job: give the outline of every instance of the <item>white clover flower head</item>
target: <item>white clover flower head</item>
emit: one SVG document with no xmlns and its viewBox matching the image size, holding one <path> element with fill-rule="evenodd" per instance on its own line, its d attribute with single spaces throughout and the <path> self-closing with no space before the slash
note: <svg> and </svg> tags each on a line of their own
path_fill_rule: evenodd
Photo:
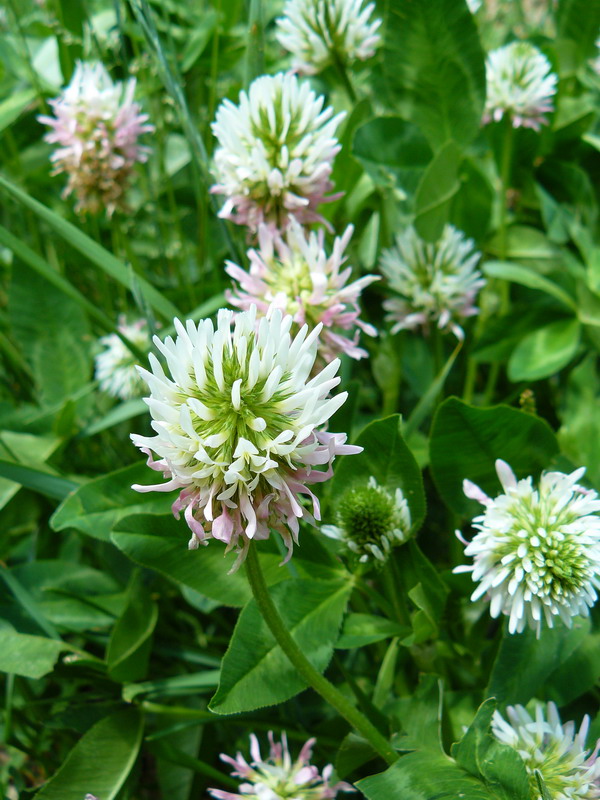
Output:
<svg viewBox="0 0 600 800">
<path fill-rule="evenodd" d="M 375 559 L 381 562 L 385 562 L 393 546 L 404 543 L 409 538 L 411 525 L 410 509 L 402 491 L 399 487 L 392 493 L 378 484 L 375 478 L 371 476 L 366 486 L 355 486 L 345 493 L 339 503 L 336 514 L 338 525 L 323 525 L 321 530 L 324 534 L 342 541 L 354 555 L 358 556 L 358 561 L 364 563 Z"/>
<path fill-rule="evenodd" d="M 600 761 L 597 757 L 600 744 L 600 739 L 593 752 L 585 748 L 586 739 L 590 723 L 589 715 L 585 715 L 578 733 L 572 720 L 562 725 L 557 707 L 553 702 L 543 703 L 536 701 L 533 715 L 520 705 L 506 707 L 507 720 L 496 710 L 492 720 L 492 730 L 498 741 L 515 749 L 524 761 L 530 782 L 530 795 L 533 800 L 542 800 L 534 772 L 539 771 L 550 796 L 555 800 L 593 800 L 600 797 Z"/>
<path fill-rule="evenodd" d="M 217 183 L 210 189 L 214 193 L 224 195 L 226 199 L 219 215 L 255 230 L 261 222 L 268 222 L 279 228 L 284 228 L 292 215 L 303 223 L 321 220 L 316 208 L 327 199 L 325 195 L 333 187 L 330 178 L 334 158 L 341 148 L 334 134 L 344 114 L 334 116 L 332 107 L 324 107 L 324 97 L 315 95 L 307 81 L 300 81 L 291 73 L 279 73 L 274 76 L 262 76 L 253 81 L 248 92 L 240 91 L 239 106 L 227 99 L 219 107 L 212 130 L 219 143 L 214 156 Z"/>
<path fill-rule="evenodd" d="M 478 11 L 482 4 L 482 0 L 466 0 L 471 14 L 475 14 Z"/>
<path fill-rule="evenodd" d="M 136 82 L 132 77 L 126 84 L 113 83 L 103 64 L 78 62 L 70 84 L 60 96 L 49 102 L 54 112 L 54 116 L 39 116 L 38 120 L 52 128 L 44 137 L 47 142 L 59 145 L 51 157 L 54 167 L 53 174 L 67 173 L 68 180 L 63 196 L 75 193 L 77 212 L 97 214 L 104 209 L 109 217 L 119 208 L 125 208 L 124 197 L 136 162 L 146 162 L 149 149 L 139 144 L 139 138 L 144 133 L 154 131 L 154 126 L 147 124 L 148 116 L 140 113 L 140 105 L 133 100 Z"/>
<path fill-rule="evenodd" d="M 376 335 L 376 329 L 360 319 L 359 299 L 363 288 L 380 278 L 370 274 L 350 283 L 351 267 L 343 267 L 346 260 L 344 252 L 354 231 L 350 225 L 341 237 L 336 237 L 330 257 L 326 253 L 323 231 L 308 233 L 293 219 L 283 235 L 262 223 L 258 230 L 259 248 L 247 251 L 250 265 L 248 273 L 233 262 L 227 262 L 226 271 L 237 282 L 233 291 L 226 291 L 227 300 L 233 305 L 245 310 L 255 303 L 260 317 L 266 315 L 271 308 L 278 308 L 285 314 L 290 314 L 294 321 L 293 332 L 306 323 L 311 331 L 320 322 L 323 326 L 318 342 L 319 361 L 329 362 L 342 353 L 356 359 L 366 357 L 369 353 L 358 346 L 360 331 L 372 336 Z M 343 334 L 349 330 L 350 336 Z"/>
<path fill-rule="evenodd" d="M 113 333 L 100 338 L 99 343 L 105 348 L 95 356 L 95 377 L 99 384 L 100 389 L 113 397 L 124 400 L 141 396 L 144 388 L 144 383 L 137 369 L 137 359 L 117 334 Z M 140 320 L 129 324 L 122 316 L 117 327 L 120 333 L 124 336 L 141 350 L 148 350 L 150 346 L 150 337 L 146 321 Z"/>
<path fill-rule="evenodd" d="M 538 131 L 542 124 L 547 124 L 546 114 L 553 110 L 553 98 L 557 90 L 557 76 L 551 72 L 551 66 L 547 58 L 535 47 L 526 41 L 517 41 L 489 53 L 486 63 L 487 94 L 483 120 L 484 124 L 502 119 L 505 114 L 511 118 L 513 127 L 528 127 Z"/>
<path fill-rule="evenodd" d="M 595 491 L 585 489 L 577 484 L 586 469 L 581 468 L 568 475 L 558 472 L 543 473 L 536 490 L 530 477 L 518 481 L 506 461 L 496 460 L 496 470 L 504 491 L 493 500 L 469 480 L 464 480 L 464 491 L 467 497 L 476 500 L 486 507 L 484 513 L 473 520 L 473 527 L 479 531 L 470 543 L 466 542 L 465 555 L 473 557 L 473 565 L 456 567 L 454 572 L 472 572 L 472 579 L 480 584 L 470 598 L 474 601 L 485 595 L 489 596 L 491 616 L 495 618 L 502 614 L 509 617 L 509 633 L 522 632 L 526 626 L 535 630 L 539 638 L 543 622 L 552 627 L 557 616 L 570 628 L 573 615 L 587 615 L 597 599 L 596 589 L 600 586 L 600 500 Z"/>
<path fill-rule="evenodd" d="M 282 16 L 276 20 L 277 27 L 276 36 L 282 47 L 293 55 L 293 70 L 308 75 L 319 73 L 330 64 L 338 62 L 345 66 L 357 61 L 364 61 L 373 56 L 381 40 L 378 30 L 381 24 L 381 19 L 369 20 L 376 5 L 372 2 L 364 6 L 364 0 L 287 0 Z"/>
<path fill-rule="evenodd" d="M 214 789 L 208 790 L 211 795 L 219 800 L 243 800 L 254 797 L 260 800 L 330 800 L 336 797 L 339 792 L 355 791 L 350 784 L 344 782 L 330 783 L 333 770 L 332 765 L 327 765 L 320 773 L 317 767 L 309 764 L 316 739 L 312 738 L 307 741 L 302 748 L 297 759 L 292 761 L 288 747 L 286 733 L 282 733 L 281 743 L 275 742 L 272 732 L 268 733 L 270 752 L 267 758 L 263 759 L 257 737 L 252 733 L 250 737 L 251 760 L 249 764 L 239 751 L 234 759 L 226 754 L 221 754 L 221 759 L 233 768 L 232 775 L 243 780 L 239 787 L 240 794 Z"/>
<path fill-rule="evenodd" d="M 397 296 L 383 302 L 384 309 L 388 312 L 386 320 L 393 323 L 392 334 L 404 329 L 412 330 L 422 325 L 426 331 L 431 323 L 435 323 L 439 329 L 452 331 L 461 340 L 464 334 L 456 319 L 476 315 L 479 309 L 474 305 L 476 294 L 486 284 L 476 266 L 481 256 L 475 249 L 475 243 L 451 225 L 446 225 L 439 240 L 432 244 L 420 238 L 414 227 L 410 227 L 396 237 L 395 246 L 383 252 L 380 267 L 390 286 Z"/>
<path fill-rule="evenodd" d="M 331 478 L 334 456 L 359 452 L 363 448 L 345 445 L 346 435 L 324 432 L 321 427 L 348 397 L 345 392 L 330 399 L 329 392 L 339 383 L 337 359 L 311 378 L 320 326 L 309 332 L 305 325 L 293 339 L 289 333 L 294 320 L 277 310 L 257 322 L 255 305 L 240 314 L 221 308 L 215 329 L 211 320 L 175 322 L 177 338 L 153 339 L 165 359 L 172 377 L 167 376 L 155 355 L 149 354 L 151 372 L 139 368 L 152 393 L 145 399 L 153 418 L 154 438 L 133 434 L 132 441 L 149 455 L 149 466 L 164 473 L 168 483 L 133 488 L 141 492 L 181 490 L 172 510 L 177 516 L 182 509 L 192 535 L 189 547 L 194 549 L 211 537 L 221 540 L 239 553 L 234 570 L 243 562 L 252 539 L 268 539 L 271 527 L 280 533 L 288 549 L 286 561 L 291 557 L 293 542 L 298 543 L 299 519 L 304 518 L 313 524 L 320 516 L 319 502 L 308 486 Z M 312 499 L 312 514 L 299 502 L 302 493 Z M 150 450 L 161 460 L 153 461 Z"/>
</svg>

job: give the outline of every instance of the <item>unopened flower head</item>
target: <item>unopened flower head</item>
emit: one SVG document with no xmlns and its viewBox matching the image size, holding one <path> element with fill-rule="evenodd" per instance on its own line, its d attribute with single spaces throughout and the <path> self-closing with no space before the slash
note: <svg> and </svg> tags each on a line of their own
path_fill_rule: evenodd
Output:
<svg viewBox="0 0 600 800">
<path fill-rule="evenodd" d="M 511 118 L 513 127 L 528 127 L 538 131 L 541 125 L 547 123 L 546 114 L 553 110 L 553 98 L 557 89 L 557 76 L 551 72 L 551 66 L 548 60 L 537 48 L 525 41 L 518 41 L 500 48 L 489 53 L 486 64 L 487 94 L 483 122 L 498 121 L 506 114 Z"/>
<path fill-rule="evenodd" d="M 219 143 L 215 156 L 216 183 L 211 191 L 225 196 L 226 200 L 219 215 L 255 230 L 260 222 L 266 221 L 280 228 L 286 227 L 292 215 L 303 223 L 321 219 L 316 210 L 332 186 L 330 179 L 334 157 L 341 148 L 334 134 L 344 114 L 334 116 L 332 107 L 324 107 L 324 97 L 315 95 L 307 81 L 299 81 L 295 75 L 280 73 L 273 76 L 261 76 L 251 84 L 248 93 L 241 91 L 238 106 L 226 99 L 219 108 L 212 129 Z"/>
<path fill-rule="evenodd" d="M 377 31 L 381 24 L 381 19 L 370 20 L 375 4 L 370 2 L 364 7 L 364 0 L 287 0 L 282 17 L 278 19 L 276 36 L 282 47 L 293 55 L 293 68 L 300 73 L 313 74 L 319 72 L 332 63 L 338 62 L 345 66 L 358 60 L 363 61 L 373 56 L 381 37 Z"/>
<path fill-rule="evenodd" d="M 392 333 L 405 329 L 414 329 L 422 325 L 426 330 L 434 322 L 440 329 L 453 331 L 459 338 L 463 338 L 463 331 L 456 319 L 477 315 L 478 310 L 474 304 L 476 295 L 486 282 L 476 268 L 481 254 L 475 250 L 475 243 L 451 225 L 446 225 L 439 240 L 434 243 L 424 242 L 412 226 L 396 237 L 395 246 L 383 252 L 381 262 L 381 270 L 397 296 L 384 302 L 384 307 L 388 313 L 386 319 L 393 323 Z"/>
<path fill-rule="evenodd" d="M 326 254 L 323 231 L 307 234 L 297 221 L 292 221 L 284 235 L 263 224 L 258 228 L 259 248 L 248 251 L 250 266 L 248 273 L 232 262 L 227 262 L 226 271 L 237 283 L 233 292 L 226 292 L 228 302 L 244 310 L 255 304 L 259 315 L 266 315 L 272 307 L 292 316 L 295 330 L 306 324 L 312 329 L 319 323 L 323 325 L 318 344 L 320 361 L 329 362 L 342 352 L 353 358 L 367 357 L 367 352 L 358 346 L 360 330 L 374 337 L 377 330 L 360 319 L 359 297 L 364 288 L 379 277 L 370 274 L 350 283 L 351 267 L 343 267 L 346 260 L 344 253 L 353 232 L 352 226 L 348 227 L 342 237 L 336 237 L 330 257 Z"/>
<path fill-rule="evenodd" d="M 470 598 L 475 601 L 486 594 L 490 600 L 490 612 L 493 618 L 503 614 L 509 617 L 509 633 L 521 632 L 527 626 L 535 630 L 539 638 L 543 622 L 552 627 L 557 616 L 570 628 L 573 616 L 587 614 L 597 598 L 597 589 L 600 585 L 600 500 L 594 491 L 585 489 L 577 484 L 586 469 L 581 468 L 568 475 L 558 472 L 543 473 L 536 490 L 531 477 L 518 481 L 508 464 L 497 459 L 496 469 L 504 491 L 493 500 L 468 479 L 464 481 L 465 494 L 485 506 L 485 512 L 473 520 L 473 526 L 479 531 L 465 549 L 465 555 L 473 557 L 473 565 L 456 567 L 455 572 L 472 572 L 473 580 L 480 583 Z"/>
<path fill-rule="evenodd" d="M 144 388 L 144 383 L 137 369 L 137 358 L 129 349 L 120 337 L 116 333 L 104 336 L 99 341 L 104 348 L 95 358 L 95 375 L 101 390 L 113 397 L 119 398 L 124 400 L 141 396 Z M 150 348 L 150 337 L 145 319 L 129 324 L 121 317 L 118 327 L 120 333 L 141 350 L 146 351 Z"/>
<path fill-rule="evenodd" d="M 292 762 L 285 733 L 282 734 L 281 743 L 275 742 L 272 732 L 268 732 L 270 752 L 266 760 L 262 757 L 258 741 L 254 733 L 250 737 L 251 760 L 249 764 L 239 751 L 234 759 L 226 754 L 221 754 L 221 760 L 233 767 L 232 776 L 243 779 L 239 787 L 240 794 L 216 789 L 209 789 L 210 794 L 219 800 L 243 800 L 254 797 L 260 800 L 329 800 L 336 797 L 338 793 L 354 791 L 352 786 L 344 782 L 330 783 L 333 770 L 332 765 L 327 765 L 320 773 L 317 767 L 310 764 L 315 738 L 309 739 L 302 748 L 296 760 Z"/>
<path fill-rule="evenodd" d="M 337 525 L 326 525 L 321 528 L 322 532 L 331 537 L 343 541 L 351 552 L 355 554 L 360 562 L 368 562 L 374 558 L 382 562 L 386 560 L 393 546 L 405 542 L 409 537 L 411 525 L 411 517 L 409 507 L 401 489 L 397 488 L 393 494 L 377 484 L 375 478 L 371 476 L 366 486 L 356 486 L 349 490 L 341 499 L 337 511 Z"/>
<path fill-rule="evenodd" d="M 211 320 L 183 324 L 175 319 L 177 338 L 153 339 L 166 360 L 172 378 L 166 375 L 157 358 L 150 353 L 151 372 L 139 369 L 152 391 L 147 400 L 156 437 L 132 435 L 133 442 L 149 455 L 149 466 L 164 473 L 169 482 L 151 486 L 133 486 L 139 491 L 182 490 L 172 509 L 176 515 L 185 510 L 185 519 L 192 532 L 191 549 L 213 537 L 240 553 L 235 568 L 244 560 L 251 539 L 268 539 L 271 527 L 279 532 L 287 546 L 289 558 L 298 535 L 299 518 L 320 519 L 319 502 L 307 485 L 323 481 L 332 476 L 332 461 L 336 455 L 359 452 L 361 448 L 345 445 L 346 434 L 326 433 L 320 428 L 348 397 L 346 392 L 329 399 L 329 393 L 338 383 L 338 359 L 311 378 L 320 326 L 309 332 L 305 325 L 293 339 L 289 333 L 294 320 L 278 311 L 256 323 L 256 306 L 237 314 L 224 309 L 219 311 L 216 331 Z M 302 493 L 312 499 L 312 515 L 299 502 Z M 150 450 L 161 459 L 153 462 Z"/>
<path fill-rule="evenodd" d="M 586 714 L 578 733 L 572 720 L 562 725 L 557 707 L 553 702 L 543 703 L 536 701 L 534 713 L 530 714 L 522 705 L 507 706 L 506 719 L 497 711 L 493 715 L 492 730 L 498 741 L 515 749 L 524 761 L 530 783 L 530 797 L 534 800 L 542 800 L 535 772 L 539 772 L 549 795 L 554 800 L 593 800 L 600 797 L 600 761 L 597 757 L 600 741 L 596 745 L 593 752 L 585 748 L 590 719 Z"/>
<path fill-rule="evenodd" d="M 136 82 L 132 77 L 126 84 L 113 83 L 103 64 L 79 62 L 69 85 L 58 98 L 49 101 L 55 116 L 41 116 L 37 119 L 53 129 L 44 136 L 47 142 L 58 145 L 51 158 L 54 165 L 54 174 L 67 173 L 68 181 L 63 196 L 74 193 L 77 201 L 76 211 L 96 214 L 104 209 L 109 217 L 118 208 L 125 208 L 124 197 L 135 164 L 146 160 L 149 149 L 139 144 L 141 134 L 155 130 L 147 122 L 148 116 L 140 113 L 140 105 L 133 100 Z"/>
</svg>

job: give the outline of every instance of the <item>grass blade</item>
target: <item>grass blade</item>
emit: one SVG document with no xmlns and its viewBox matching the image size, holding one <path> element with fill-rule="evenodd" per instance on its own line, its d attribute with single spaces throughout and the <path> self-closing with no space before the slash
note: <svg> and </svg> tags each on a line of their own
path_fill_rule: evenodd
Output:
<svg viewBox="0 0 600 800">
<path fill-rule="evenodd" d="M 30 196 L 6 179 L 0 175 L 0 189 L 34 212 L 41 219 L 48 223 L 56 233 L 85 257 L 132 292 L 133 273 L 118 259 L 111 253 L 72 224 Z M 136 274 L 135 280 L 146 302 L 157 312 L 170 321 L 175 316 L 182 316 L 177 308 L 157 290 L 141 276 Z"/>
</svg>

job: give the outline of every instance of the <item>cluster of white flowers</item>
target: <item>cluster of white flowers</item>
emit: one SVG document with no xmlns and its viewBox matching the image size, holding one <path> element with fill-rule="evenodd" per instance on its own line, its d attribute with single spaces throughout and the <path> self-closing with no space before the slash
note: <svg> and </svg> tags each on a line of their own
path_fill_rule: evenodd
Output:
<svg viewBox="0 0 600 800">
<path fill-rule="evenodd" d="M 144 387 L 144 383 L 137 370 L 137 359 L 118 335 L 114 333 L 103 337 L 98 341 L 104 349 L 95 356 L 95 376 L 101 390 L 113 397 L 125 400 L 141 396 Z M 147 351 L 150 346 L 150 337 L 146 321 L 141 320 L 128 324 L 123 316 L 119 322 L 118 329 L 121 334 L 133 344 L 143 351 Z"/>
<path fill-rule="evenodd" d="M 507 706 L 506 719 L 496 710 L 491 724 L 493 732 L 499 741 L 515 749 L 523 760 L 530 779 L 530 795 L 533 800 L 543 800 L 537 783 L 536 770 L 540 774 L 549 795 L 554 800 L 594 800 L 600 797 L 600 760 L 597 756 L 600 748 L 600 739 L 592 752 L 585 747 L 590 720 L 586 714 L 578 733 L 572 720 L 562 725 L 557 707 L 552 701 L 546 704 L 536 702 L 534 714 L 530 714 L 523 706 Z"/>
<path fill-rule="evenodd" d="M 474 303 L 478 291 L 486 284 L 476 266 L 481 256 L 475 249 L 475 243 L 451 225 L 446 225 L 439 240 L 434 243 L 424 242 L 412 226 L 397 236 L 394 247 L 383 252 L 380 267 L 390 286 L 397 296 L 385 301 L 384 306 L 388 313 L 386 319 L 393 323 L 392 333 L 405 329 L 414 329 L 420 326 L 427 328 L 432 321 L 438 328 L 451 330 L 461 339 L 464 334 L 456 319 L 463 318 L 479 313 Z"/>
<path fill-rule="evenodd" d="M 258 230 L 259 248 L 247 251 L 251 269 L 247 272 L 232 262 L 227 263 L 226 270 L 237 283 L 235 291 L 226 293 L 229 303 L 245 310 L 255 304 L 260 315 L 266 315 L 272 307 L 292 316 L 296 330 L 306 323 L 311 331 L 318 323 L 323 325 L 318 344 L 320 359 L 327 362 L 344 352 L 352 358 L 367 357 L 367 352 L 358 346 L 360 330 L 372 336 L 376 335 L 376 330 L 361 320 L 358 302 L 362 290 L 372 282 L 378 280 L 378 276 L 368 275 L 350 283 L 351 267 L 342 268 L 346 259 L 344 253 L 353 232 L 352 226 L 348 227 L 342 237 L 336 237 L 330 257 L 325 251 L 323 230 L 307 234 L 300 224 L 293 220 L 283 235 L 262 224 Z M 353 332 L 351 338 L 343 334 L 347 331 Z"/>
<path fill-rule="evenodd" d="M 296 760 L 292 761 L 288 747 L 286 733 L 282 734 L 281 743 L 275 742 L 272 732 L 268 733 L 270 749 L 268 758 L 263 759 L 258 741 L 253 733 L 250 737 L 251 760 L 249 764 L 239 751 L 234 759 L 226 754 L 221 754 L 221 759 L 233 768 L 232 775 L 243 780 L 239 787 L 240 794 L 216 789 L 209 789 L 209 793 L 218 800 L 245 800 L 250 797 L 259 800 L 333 800 L 339 792 L 350 792 L 355 790 L 346 782 L 329 783 L 334 769 L 328 764 L 320 773 L 317 767 L 310 764 L 315 738 L 309 739 L 302 748 Z"/>
<path fill-rule="evenodd" d="M 547 123 L 546 114 L 553 110 L 553 98 L 557 89 L 557 76 L 551 72 L 551 66 L 547 58 L 535 47 L 528 42 L 517 41 L 489 53 L 486 63 L 487 93 L 483 122 L 498 121 L 506 114 L 510 117 L 514 127 L 528 127 L 538 131 L 541 125 Z"/>
<path fill-rule="evenodd" d="M 373 56 L 380 41 L 379 28 L 382 20 L 369 20 L 376 4 L 370 3 L 363 9 L 363 0 L 287 0 L 282 16 L 277 21 L 277 40 L 293 56 L 292 69 L 304 74 L 315 74 L 329 65 L 336 62 L 345 66 L 357 60 L 363 61 Z"/>
<path fill-rule="evenodd" d="M 366 486 L 356 486 L 351 489 L 341 498 L 337 511 L 338 525 L 323 525 L 321 531 L 326 535 L 342 541 L 362 564 L 374 558 L 381 562 L 385 562 L 393 546 L 404 542 L 410 537 L 411 517 L 408 504 L 401 489 L 396 487 L 394 494 L 379 485 L 372 475 Z"/>
<path fill-rule="evenodd" d="M 325 199 L 332 186 L 330 179 L 334 157 L 341 148 L 334 134 L 344 114 L 334 115 L 331 107 L 324 107 L 324 97 L 315 95 L 307 81 L 299 81 L 295 75 L 280 73 L 273 76 L 260 76 L 250 85 L 248 93 L 241 91 L 238 106 L 226 99 L 219 108 L 212 129 L 219 144 L 214 156 L 217 184 L 210 190 L 227 198 L 219 215 L 255 230 L 261 222 L 268 222 L 279 228 L 285 228 L 292 216 L 304 223 L 320 220 L 317 208 Z"/>
<path fill-rule="evenodd" d="M 39 116 L 38 120 L 52 128 L 44 138 L 50 143 L 59 145 L 51 157 L 54 167 L 54 174 L 67 173 L 68 181 L 63 195 L 74 193 L 77 201 L 76 210 L 94 214 L 105 210 L 109 216 L 118 208 L 125 207 L 124 197 L 135 163 L 147 160 L 148 148 L 139 144 L 139 138 L 144 133 L 153 131 L 154 127 L 147 123 L 148 115 L 140 113 L 140 105 L 134 101 L 136 82 L 132 77 L 126 84 L 113 83 L 103 64 L 79 62 L 69 85 L 58 98 L 49 101 L 55 116 Z"/>
<path fill-rule="evenodd" d="M 471 542 L 466 542 L 465 555 L 473 557 L 473 565 L 456 567 L 454 572 L 472 572 L 473 580 L 480 583 L 470 598 L 475 601 L 485 595 L 489 597 L 491 616 L 508 615 L 510 633 L 521 632 L 527 625 L 540 635 L 543 622 L 552 627 L 557 616 L 569 627 L 575 615 L 586 615 L 597 599 L 596 589 L 600 586 L 600 502 L 597 493 L 583 488 L 577 484 L 586 469 L 581 468 L 568 475 L 558 472 L 542 473 L 538 489 L 534 488 L 532 478 L 517 480 L 511 468 L 503 460 L 496 460 L 496 470 L 504 491 L 493 500 L 469 480 L 464 481 L 464 491 L 467 497 L 477 500 L 485 507 L 485 512 L 472 521 L 478 532 Z"/>
<path fill-rule="evenodd" d="M 185 519 L 192 532 L 190 547 L 194 548 L 211 537 L 219 539 L 239 553 L 235 568 L 244 560 L 251 540 L 268 538 L 272 527 L 280 533 L 287 546 L 289 559 L 299 531 L 298 519 L 320 519 L 319 502 L 307 486 L 328 479 L 332 473 L 332 462 L 336 455 L 359 452 L 362 448 L 346 445 L 346 434 L 327 433 L 320 428 L 348 397 L 345 392 L 330 399 L 329 392 L 339 383 L 337 359 L 311 378 L 321 325 L 309 332 L 305 325 L 293 339 L 290 335 L 293 319 L 276 310 L 257 324 L 255 305 L 248 311 L 235 313 L 223 309 L 219 312 L 216 330 L 211 320 L 183 325 L 176 319 L 177 339 L 153 339 L 165 358 L 172 377 L 168 378 L 157 358 L 150 354 L 151 372 L 139 369 L 152 393 L 146 400 L 152 416 L 155 438 L 132 434 L 132 441 L 149 455 L 149 466 L 164 473 L 168 483 L 133 487 L 141 492 L 182 490 L 173 507 L 174 514 L 185 509 Z M 313 515 L 298 502 L 302 493 L 312 498 Z M 150 451 L 154 451 L 161 460 L 153 461 Z"/>
</svg>

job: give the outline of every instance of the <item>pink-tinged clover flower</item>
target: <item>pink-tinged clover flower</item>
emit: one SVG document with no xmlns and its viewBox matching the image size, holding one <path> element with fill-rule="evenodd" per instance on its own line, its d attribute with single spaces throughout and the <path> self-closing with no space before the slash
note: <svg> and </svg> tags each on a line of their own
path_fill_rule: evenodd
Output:
<svg viewBox="0 0 600 800">
<path fill-rule="evenodd" d="M 131 440 L 149 456 L 148 465 L 164 474 L 167 483 L 132 487 L 140 492 L 181 490 L 172 510 L 177 516 L 181 510 L 192 533 L 189 548 L 196 548 L 212 537 L 239 553 L 234 570 L 242 563 L 252 540 L 269 538 L 270 528 L 279 532 L 288 548 L 287 561 L 298 538 L 299 519 L 320 520 L 319 502 L 308 486 L 331 478 L 334 456 L 359 452 L 362 448 L 346 445 L 346 434 L 325 432 L 322 427 L 346 400 L 347 392 L 329 398 L 330 391 L 339 383 L 337 359 L 311 378 L 321 325 L 309 332 L 306 324 L 293 339 L 289 333 L 294 320 L 276 310 L 257 324 L 255 306 L 241 313 L 220 309 L 215 330 L 211 320 L 183 324 L 175 319 L 177 338 L 154 339 L 172 376 L 168 377 L 154 353 L 149 356 L 151 371 L 139 368 L 152 393 L 145 399 L 153 418 L 154 438 L 133 434 Z M 299 502 L 302 494 L 312 500 L 312 514 Z M 160 460 L 153 460 L 150 450 L 157 454 Z"/>
<path fill-rule="evenodd" d="M 543 703 L 535 701 L 534 713 L 530 714 L 522 705 L 508 706 L 506 710 L 507 720 L 496 710 L 492 720 L 492 732 L 500 742 L 515 749 L 523 759 L 530 783 L 530 795 L 533 800 L 543 800 L 536 776 L 536 770 L 540 775 L 548 795 L 555 800 L 594 800 L 600 797 L 600 760 L 598 756 L 600 739 L 592 752 L 586 748 L 586 739 L 590 724 L 589 715 L 585 716 L 577 733 L 573 720 L 562 724 L 557 707 L 553 702 Z"/>
<path fill-rule="evenodd" d="M 306 323 L 311 331 L 318 323 L 323 325 L 318 342 L 319 359 L 328 363 L 343 352 L 356 360 L 368 356 L 367 352 L 358 346 L 360 331 L 372 336 L 377 335 L 374 327 L 360 320 L 359 298 L 363 289 L 379 277 L 370 274 L 348 284 L 352 268 L 343 266 L 346 260 L 344 252 L 352 235 L 353 227 L 349 226 L 341 237 L 336 237 L 330 257 L 325 250 L 323 230 L 307 234 L 297 221 L 292 221 L 283 235 L 264 224 L 258 230 L 259 248 L 247 251 L 250 265 L 248 273 L 233 262 L 227 262 L 226 271 L 237 283 L 233 291 L 226 292 L 227 299 L 234 306 L 246 310 L 255 304 L 259 315 L 266 315 L 272 307 L 292 316 L 295 331 Z"/>
<path fill-rule="evenodd" d="M 596 601 L 600 580 L 600 502 L 596 492 L 579 486 L 577 482 L 584 474 L 586 468 L 581 468 L 568 475 L 560 472 L 542 473 L 538 489 L 534 488 L 532 478 L 517 480 L 510 466 L 502 460 L 496 460 L 496 470 L 504 492 L 491 500 L 478 486 L 467 480 L 463 481 L 466 496 L 481 503 L 485 509 L 483 514 L 474 518 L 472 526 L 479 531 L 469 544 L 457 530 L 457 537 L 466 544 L 465 555 L 473 557 L 473 564 L 456 567 L 454 572 L 471 572 L 473 580 L 479 583 L 470 599 L 474 601 L 486 595 L 490 599 L 490 615 L 495 618 L 502 614 L 509 617 L 508 633 L 522 632 L 526 626 L 536 631 L 538 638 L 544 621 L 551 628 L 558 616 L 569 628 L 575 615 L 587 615 Z"/>
<path fill-rule="evenodd" d="M 307 81 L 300 81 L 292 73 L 258 77 L 250 86 L 248 92 L 240 91 L 239 106 L 227 99 L 219 107 L 212 130 L 219 143 L 214 159 L 217 182 L 210 191 L 226 197 L 219 215 L 255 230 L 261 222 L 268 222 L 279 228 L 284 228 L 292 215 L 303 223 L 321 220 L 316 208 L 326 200 L 326 195 L 332 188 L 330 177 L 334 158 L 341 148 L 334 134 L 344 114 L 334 116 L 332 107 L 324 107 L 324 97 L 315 95 Z"/>
<path fill-rule="evenodd" d="M 77 212 L 97 214 L 104 209 L 109 217 L 119 208 L 125 208 L 124 197 L 136 162 L 146 162 L 149 149 L 139 144 L 139 138 L 144 133 L 153 131 L 154 127 L 147 123 L 148 117 L 134 100 L 136 81 L 132 78 L 125 84 L 113 82 L 103 64 L 78 62 L 70 84 L 59 97 L 49 101 L 55 116 L 39 116 L 38 120 L 52 128 L 44 137 L 47 142 L 58 145 L 51 157 L 54 167 L 53 174 L 67 173 L 68 181 L 62 196 L 75 195 Z"/>
<path fill-rule="evenodd" d="M 226 754 L 221 754 L 221 759 L 233 768 L 232 775 L 243 780 L 239 787 L 239 794 L 217 789 L 208 789 L 209 793 L 218 800 L 243 800 L 254 797 L 260 800 L 330 800 L 337 797 L 338 792 L 349 792 L 354 790 L 350 784 L 344 782 L 330 783 L 333 770 L 332 765 L 327 765 L 320 773 L 317 767 L 310 764 L 313 746 L 316 740 L 312 738 L 305 743 L 295 761 L 291 759 L 285 733 L 282 734 L 281 743 L 275 742 L 272 732 L 268 732 L 270 751 L 267 759 L 262 758 L 258 741 L 253 733 L 250 737 L 251 760 L 249 764 L 239 751 L 234 759 Z"/>
<path fill-rule="evenodd" d="M 404 329 L 411 330 L 421 326 L 427 330 L 432 322 L 441 330 L 450 330 L 461 340 L 465 335 L 457 320 L 478 314 L 474 298 L 486 282 L 476 268 L 481 255 L 476 251 L 474 242 L 451 225 L 446 225 L 439 240 L 433 243 L 422 240 L 414 228 L 410 227 L 396 237 L 395 246 L 383 252 L 380 267 L 390 286 L 396 296 L 385 301 L 383 305 L 387 313 L 386 320 L 393 323 L 392 334 Z"/>
<path fill-rule="evenodd" d="M 370 2 L 364 7 L 364 0 L 287 0 L 282 16 L 276 20 L 277 27 L 276 36 L 282 47 L 293 55 L 293 70 L 308 75 L 318 73 L 330 64 L 338 62 L 348 66 L 357 60 L 364 61 L 373 56 L 381 40 L 378 30 L 381 24 L 381 19 L 369 20 L 376 4 Z"/>
<path fill-rule="evenodd" d="M 483 119 L 483 124 L 501 120 L 505 114 L 509 116 L 513 127 L 528 127 L 539 131 L 541 124 L 547 124 L 546 114 L 553 110 L 553 98 L 557 90 L 558 77 L 551 71 L 551 66 L 548 60 L 536 47 L 525 41 L 517 41 L 489 53 L 486 64 L 487 93 Z"/>
<path fill-rule="evenodd" d="M 141 396 L 144 388 L 144 383 L 139 374 L 136 365 L 136 357 L 117 334 L 113 333 L 100 338 L 99 342 L 104 348 L 95 356 L 95 377 L 99 384 L 100 389 L 113 397 L 124 400 Z M 150 348 L 150 337 L 146 321 L 142 319 L 132 323 L 127 323 L 124 317 L 120 317 L 118 328 L 119 332 L 144 352 Z"/>
</svg>

